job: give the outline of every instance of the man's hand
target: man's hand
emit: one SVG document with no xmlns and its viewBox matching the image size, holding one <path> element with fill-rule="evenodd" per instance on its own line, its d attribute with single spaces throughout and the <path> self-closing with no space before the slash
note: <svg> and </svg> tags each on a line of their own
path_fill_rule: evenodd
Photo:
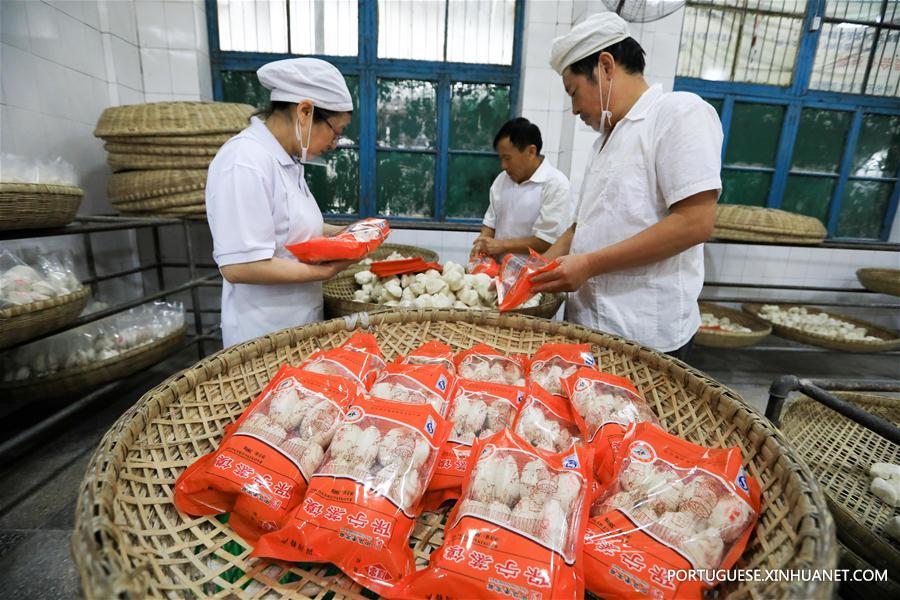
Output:
<svg viewBox="0 0 900 600">
<path fill-rule="evenodd" d="M 568 292 L 577 290 L 588 279 L 592 276 L 587 255 L 582 254 L 560 256 L 557 260 L 559 265 L 555 268 L 547 272 L 539 274 L 531 279 L 534 292 Z"/>
<path fill-rule="evenodd" d="M 495 256 L 504 252 L 505 252 L 505 245 L 503 241 L 494 239 L 493 237 L 481 235 L 474 241 L 470 256 L 486 255 L 491 256 Z"/>
</svg>

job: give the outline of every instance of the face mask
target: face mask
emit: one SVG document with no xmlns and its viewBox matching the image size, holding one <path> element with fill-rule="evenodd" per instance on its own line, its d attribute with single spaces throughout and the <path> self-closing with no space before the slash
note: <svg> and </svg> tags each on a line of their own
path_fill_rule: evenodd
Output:
<svg viewBox="0 0 900 600">
<path fill-rule="evenodd" d="M 612 128 L 611 119 L 612 113 L 610 109 L 611 107 L 610 103 L 611 97 L 612 80 L 610 78 L 608 85 L 608 92 L 606 102 L 604 107 L 604 104 L 602 94 L 602 90 L 600 95 L 601 107 L 601 118 L 600 122 L 602 127 L 603 120 L 605 120 L 610 128 Z"/>
<path fill-rule="evenodd" d="M 295 125 L 295 133 L 297 141 L 300 143 L 301 151 L 300 162 L 306 164 L 307 160 L 308 149 L 311 142 L 312 127 L 312 123 L 310 123 L 308 136 L 307 137 L 307 142 L 305 146 L 303 144 L 301 126 L 299 116 Z"/>
</svg>

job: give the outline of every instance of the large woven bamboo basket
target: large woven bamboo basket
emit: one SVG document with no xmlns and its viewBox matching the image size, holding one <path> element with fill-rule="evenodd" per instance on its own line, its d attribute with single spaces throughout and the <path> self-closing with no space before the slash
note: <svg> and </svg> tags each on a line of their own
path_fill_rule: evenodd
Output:
<svg viewBox="0 0 900 600">
<path fill-rule="evenodd" d="M 79 316 L 85 307 L 90 295 L 90 287 L 84 286 L 72 293 L 22 305 L 13 306 L 0 310 L 0 350 L 62 327 Z"/>
<path fill-rule="evenodd" d="M 121 137 L 129 138 L 155 136 L 186 136 L 236 133 L 247 127 L 249 118 L 255 111 L 254 107 L 244 104 L 217 102 L 180 102 L 162 102 L 110 107 L 104 110 L 99 119 L 93 135 L 106 139 Z"/>
<path fill-rule="evenodd" d="M 72 548 L 86 598 L 109 598 L 121 593 L 135 597 L 197 597 L 215 594 L 219 597 L 362 598 L 361 589 L 336 574 L 332 566 L 264 562 L 250 558 L 248 546 L 216 517 L 191 518 L 179 513 L 171 502 L 176 478 L 197 458 L 216 449 L 226 426 L 234 422 L 283 363 L 297 364 L 316 349 L 338 346 L 362 325 L 375 334 L 388 360 L 433 339 L 461 349 L 482 341 L 508 352 L 532 353 L 545 342 L 590 343 L 605 370 L 632 379 L 667 430 L 700 445 L 741 447 L 748 473 L 759 480 L 763 493 L 759 523 L 737 568 L 808 570 L 834 568 L 837 558 L 833 522 L 816 479 L 781 433 L 733 392 L 681 362 L 628 341 L 566 323 L 513 315 L 446 310 L 359 315 L 282 331 L 224 350 L 177 374 L 144 395 L 104 436 L 88 467 L 79 498 Z M 769 581 L 726 583 L 713 595 L 746 598 L 830 598 L 832 584 L 824 581 Z M 442 513 L 425 513 L 414 530 L 411 543 L 420 567 L 443 539 Z"/>
<path fill-rule="evenodd" d="M 812 314 L 825 313 L 833 317 L 867 329 L 867 335 L 877 336 L 880 340 L 870 342 L 850 340 L 842 340 L 814 334 L 795 328 L 772 323 L 773 333 L 784 338 L 799 342 L 818 346 L 834 350 L 857 353 L 868 353 L 890 351 L 900 346 L 900 335 L 896 332 L 881 327 L 870 322 L 836 313 L 806 306 L 807 311 Z M 741 308 L 746 312 L 759 318 L 762 304 L 754 303 L 744 303 Z M 781 304 L 780 308 L 784 309 L 800 305 Z"/>
<path fill-rule="evenodd" d="M 702 327 L 695 333 L 694 343 L 703 346 L 725 348 L 737 348 L 750 346 L 759 342 L 772 332 L 772 326 L 767 322 L 761 319 L 743 312 L 720 305 L 701 301 L 699 305 L 701 313 L 709 313 L 718 318 L 727 317 L 731 322 L 751 329 L 751 333 L 745 333 L 711 329 Z"/>
<path fill-rule="evenodd" d="M 58 227 L 65 225 L 73 221 L 76 215 L 84 194 L 82 189 L 75 186 L 43 184 L 10 183 L 0 182 L 0 230 L 13 230 Z"/>
<path fill-rule="evenodd" d="M 359 287 L 352 274 L 343 273 L 323 283 L 323 291 L 324 309 L 326 318 L 340 317 L 362 312 L 370 313 L 395 310 L 409 310 L 401 308 L 385 306 L 381 304 L 355 301 L 352 296 Z M 526 315 L 550 319 L 557 313 L 564 299 L 564 294 L 543 294 L 540 302 L 537 306 L 515 309 L 511 312 Z"/>
<path fill-rule="evenodd" d="M 42 377 L 12 382 L 0 382 L 0 398 L 11 401 L 40 401 L 58 398 L 83 392 L 105 383 L 128 376 L 152 365 L 172 354 L 182 345 L 187 328 L 183 328 L 166 337 L 131 349 L 112 358 L 94 363 L 84 367 L 63 370 Z"/>
<path fill-rule="evenodd" d="M 144 212 L 151 213 L 178 207 L 205 207 L 205 190 L 192 191 L 160 196 L 142 200 L 123 201 L 117 200 L 111 200 L 111 204 L 121 212 L 139 213 Z"/>
<path fill-rule="evenodd" d="M 131 170 L 184 169 L 207 169 L 214 158 L 210 156 L 187 156 L 144 154 L 108 153 L 107 158 L 107 163 L 114 172 L 119 172 Z"/>
<path fill-rule="evenodd" d="M 172 144 L 168 145 L 150 144 L 138 144 L 114 143 L 105 143 L 105 150 L 110 153 L 121 154 L 155 155 L 166 156 L 172 155 L 181 156 L 215 156 L 219 149 L 217 146 L 181 145 Z"/>
<path fill-rule="evenodd" d="M 900 296 L 900 269 L 879 269 L 865 268 L 857 270 L 856 274 L 859 281 L 866 289 L 877 292 L 898 296 Z"/>
<path fill-rule="evenodd" d="M 234 134 L 230 132 L 228 133 L 203 135 L 204 134 L 186 135 L 158 135 L 136 136 L 117 136 L 108 138 L 113 142 L 120 144 L 156 145 L 171 146 L 175 145 L 180 146 L 210 146 L 219 147 L 229 140 Z"/>
<path fill-rule="evenodd" d="M 752 241 L 806 245 L 813 245 L 821 243 L 827 235 L 826 227 L 816 218 L 780 210 L 752 206 L 721 204 L 716 207 L 716 219 L 713 237 L 720 239 L 740 241 Z"/>
<path fill-rule="evenodd" d="M 204 190 L 207 176 L 207 169 L 190 170 L 186 169 L 172 170 L 133 171 L 113 174 L 110 178 L 107 187 L 107 194 L 113 202 L 127 202 L 145 200 L 158 197 Z"/>
<path fill-rule="evenodd" d="M 837 526 L 837 535 L 841 542 L 855 554 L 878 569 L 886 569 L 900 580 L 900 545 L 884 532 L 884 528 L 891 518 L 900 514 L 899 510 L 889 506 L 869 491 L 870 481 L 868 474 L 869 467 L 876 462 L 900 464 L 900 447 L 892 443 L 852 420 L 806 396 L 799 396 L 787 403 L 782 415 L 781 431 L 792 442 L 818 479 L 824 490 Z M 900 426 L 900 399 L 866 393 L 836 392 L 835 395 L 867 411 Z"/>
</svg>

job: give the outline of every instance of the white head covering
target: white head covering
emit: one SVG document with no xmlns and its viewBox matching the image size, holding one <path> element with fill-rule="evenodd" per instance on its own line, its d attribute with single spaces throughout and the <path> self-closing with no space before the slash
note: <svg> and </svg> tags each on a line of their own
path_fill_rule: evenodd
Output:
<svg viewBox="0 0 900 600">
<path fill-rule="evenodd" d="M 553 40 L 550 56 L 550 65 L 560 76 L 565 68 L 582 59 L 592 54 L 630 37 L 626 21 L 613 12 L 604 12 L 590 15 L 581 22 L 573 27 L 569 33 Z"/>
<path fill-rule="evenodd" d="M 262 85 L 271 91 L 271 100 L 298 103 L 304 100 L 311 100 L 315 106 L 328 110 L 343 112 L 353 110 L 352 98 L 344 78 L 338 69 L 333 65 L 320 59 L 303 57 L 276 61 L 263 65 L 257 72 L 258 79 Z"/>
</svg>

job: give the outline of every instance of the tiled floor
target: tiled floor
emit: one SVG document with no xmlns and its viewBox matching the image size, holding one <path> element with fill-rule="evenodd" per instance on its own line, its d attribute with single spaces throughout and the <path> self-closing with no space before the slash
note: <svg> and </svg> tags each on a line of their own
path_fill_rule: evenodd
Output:
<svg viewBox="0 0 900 600">
<path fill-rule="evenodd" d="M 106 404 L 87 415 L 79 416 L 67 429 L 7 467 L 0 477 L 0 598 L 68 599 L 80 597 L 78 578 L 69 548 L 80 482 L 93 450 L 104 433 L 120 414 L 138 399 L 142 393 L 176 370 L 193 362 L 197 356 L 187 352 L 163 363 L 135 378 Z M 788 373 L 811 377 L 880 378 L 900 376 L 900 363 L 895 356 L 855 356 L 833 353 L 783 351 L 773 352 L 719 350 L 696 348 L 690 363 L 740 393 L 749 404 L 763 412 L 770 382 L 778 375 Z"/>
</svg>

